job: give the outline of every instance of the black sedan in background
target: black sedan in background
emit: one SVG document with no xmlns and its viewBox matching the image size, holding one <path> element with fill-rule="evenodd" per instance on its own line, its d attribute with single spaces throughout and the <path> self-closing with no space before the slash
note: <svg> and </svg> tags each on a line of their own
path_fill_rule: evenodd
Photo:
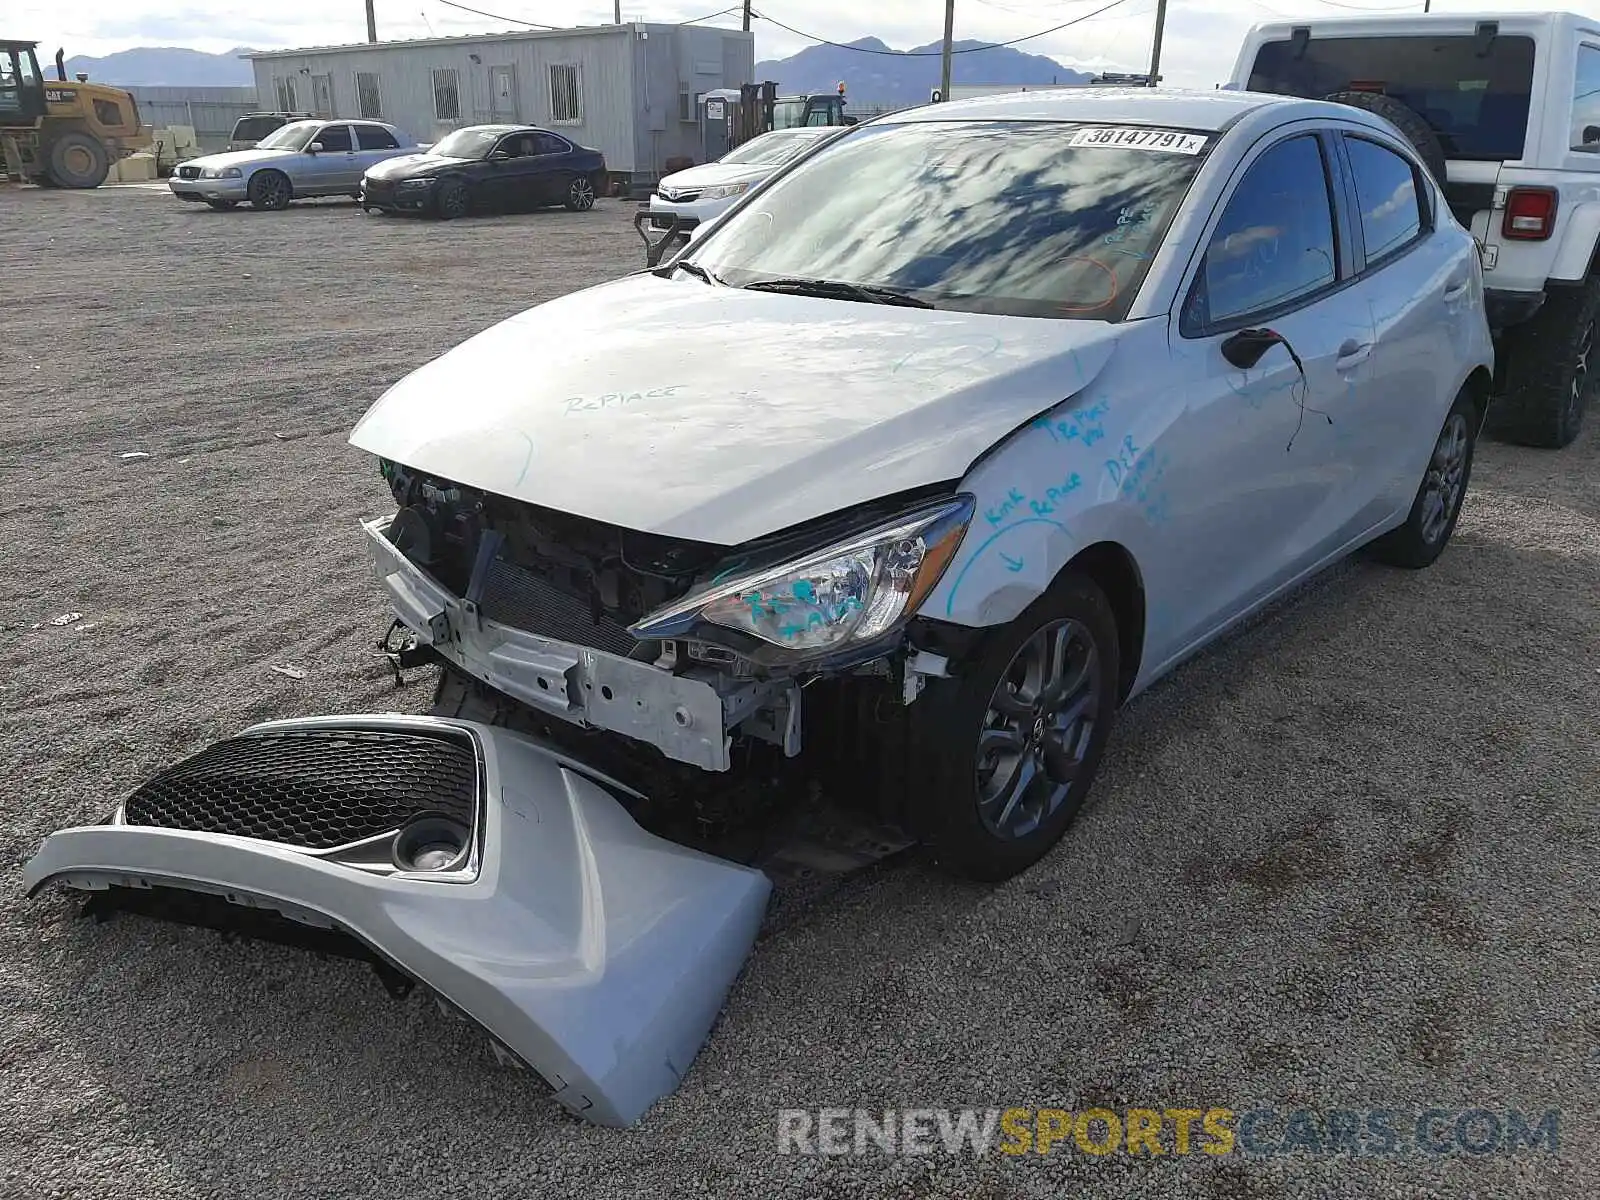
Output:
<svg viewBox="0 0 1600 1200">
<path fill-rule="evenodd" d="M 574 211 L 588 211 L 606 186 L 606 166 L 601 152 L 577 145 L 558 134 L 534 126 L 486 125 L 457 129 L 422 153 L 390 159 L 364 173 L 359 198 L 364 210 L 423 212 L 448 219 L 483 211 L 562 206 Z"/>
</svg>

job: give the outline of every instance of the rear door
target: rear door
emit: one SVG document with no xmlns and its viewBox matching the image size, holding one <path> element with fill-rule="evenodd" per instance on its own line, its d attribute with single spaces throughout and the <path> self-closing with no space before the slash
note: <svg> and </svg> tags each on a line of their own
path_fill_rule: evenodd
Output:
<svg viewBox="0 0 1600 1200">
<path fill-rule="evenodd" d="M 353 126 L 357 142 L 358 177 L 378 163 L 396 155 L 396 151 L 400 149 L 398 141 L 390 130 L 378 124 L 356 122 Z"/>
<path fill-rule="evenodd" d="M 1372 368 L 1367 386 L 1351 391 L 1344 415 L 1333 430 L 1338 478 L 1355 502 L 1344 535 L 1352 537 L 1410 504 L 1423 467 L 1417 453 L 1433 445 L 1439 425 L 1461 381 L 1453 375 L 1465 348 L 1475 269 L 1471 250 L 1459 234 L 1440 236 L 1424 166 L 1403 142 L 1366 130 L 1346 129 L 1338 136 L 1358 274 L 1356 288 L 1373 321 Z"/>
</svg>

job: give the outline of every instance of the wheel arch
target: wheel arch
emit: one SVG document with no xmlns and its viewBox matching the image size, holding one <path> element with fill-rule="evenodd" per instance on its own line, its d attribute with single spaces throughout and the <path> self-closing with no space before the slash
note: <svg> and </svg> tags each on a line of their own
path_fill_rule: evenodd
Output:
<svg viewBox="0 0 1600 1200">
<path fill-rule="evenodd" d="M 1141 669 L 1147 619 L 1146 595 L 1142 572 L 1130 551 L 1119 542 L 1104 540 L 1092 544 L 1079 551 L 1057 572 L 1053 586 L 1070 573 L 1082 574 L 1092 579 L 1106 596 L 1116 620 L 1119 646 L 1119 668 L 1118 697 L 1119 703 L 1128 697 Z"/>
<path fill-rule="evenodd" d="M 1476 419 L 1477 431 L 1482 430 L 1494 391 L 1494 380 L 1492 374 L 1488 368 L 1480 364 L 1471 371 L 1458 391 L 1466 391 L 1472 396 Z"/>
</svg>

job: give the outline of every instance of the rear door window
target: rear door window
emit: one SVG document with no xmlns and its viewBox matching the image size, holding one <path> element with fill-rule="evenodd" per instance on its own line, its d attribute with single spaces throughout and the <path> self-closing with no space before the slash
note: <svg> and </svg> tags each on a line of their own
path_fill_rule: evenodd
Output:
<svg viewBox="0 0 1600 1200">
<path fill-rule="evenodd" d="M 355 125 L 361 148 L 367 150 L 393 149 L 398 148 L 398 143 L 393 134 L 381 126 L 369 125 Z"/>
<path fill-rule="evenodd" d="M 1346 134 L 1345 142 L 1357 195 L 1366 262 L 1369 267 L 1399 252 L 1421 236 L 1425 224 L 1415 169 L 1409 161 L 1388 148 L 1368 139 Z"/>
<path fill-rule="evenodd" d="M 1524 149 L 1534 66 L 1534 41 L 1526 36 L 1497 35 L 1484 47 L 1471 35 L 1431 37 L 1311 37 L 1299 53 L 1291 40 L 1269 42 L 1259 47 L 1248 84 L 1249 90 L 1314 98 L 1349 90 L 1382 92 L 1418 112 L 1439 136 L 1448 159 L 1502 161 L 1521 159 Z"/>
</svg>

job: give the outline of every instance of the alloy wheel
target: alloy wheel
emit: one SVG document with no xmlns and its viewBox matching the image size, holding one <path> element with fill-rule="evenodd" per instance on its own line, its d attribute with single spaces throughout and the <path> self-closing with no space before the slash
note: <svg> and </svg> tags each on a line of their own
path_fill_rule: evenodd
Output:
<svg viewBox="0 0 1600 1200">
<path fill-rule="evenodd" d="M 576 211 L 587 211 L 593 207 L 595 200 L 595 191 L 590 181 L 584 177 L 573 181 L 569 191 L 569 202 Z"/>
<path fill-rule="evenodd" d="M 1439 436 L 1425 476 L 1420 525 L 1420 531 L 1424 541 L 1431 545 L 1439 541 L 1459 507 L 1462 497 L 1469 440 L 1467 418 L 1462 412 L 1451 412 Z"/>
<path fill-rule="evenodd" d="M 1576 421 L 1582 407 L 1589 382 L 1589 358 L 1593 350 L 1596 330 L 1596 322 L 1592 321 L 1583 328 L 1575 356 L 1572 379 L 1567 400 L 1569 420 Z"/>
<path fill-rule="evenodd" d="M 440 206 L 445 215 L 450 218 L 457 218 L 465 215 L 467 208 L 467 197 L 464 189 L 458 185 L 447 187 L 440 198 Z"/>
<path fill-rule="evenodd" d="M 1004 840 L 1027 838 L 1059 810 L 1081 773 L 1099 714 L 1101 662 L 1088 627 L 1070 618 L 1041 627 L 1015 654 L 992 694 L 979 738 L 975 764 L 979 815 L 985 828 Z"/>
</svg>

